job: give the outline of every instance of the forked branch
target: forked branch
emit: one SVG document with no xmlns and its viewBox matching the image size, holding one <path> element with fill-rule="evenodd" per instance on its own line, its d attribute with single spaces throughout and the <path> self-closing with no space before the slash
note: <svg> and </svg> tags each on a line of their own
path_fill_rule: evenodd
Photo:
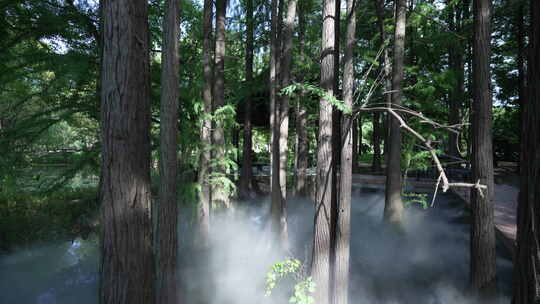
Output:
<svg viewBox="0 0 540 304">
<path fill-rule="evenodd" d="M 387 112 L 397 119 L 400 125 L 400 127 L 406 130 L 420 141 L 427 150 L 429 151 L 438 171 L 439 175 L 436 186 L 435 193 L 432 203 L 432 206 L 439 186 L 442 181 L 442 189 L 444 193 L 452 187 L 458 187 L 473 188 L 477 190 L 480 196 L 484 197 L 484 193 L 483 190 L 487 190 L 487 186 L 478 181 L 475 183 L 455 182 L 457 183 L 450 182 L 439 158 L 433 148 L 431 140 L 427 139 L 418 132 L 408 125 L 399 112 L 411 115 L 421 119 L 422 122 L 427 123 L 436 128 L 441 128 L 459 134 L 459 131 L 455 125 L 451 126 L 446 126 L 427 118 L 421 113 L 415 111 L 404 107 L 395 108 L 389 107 L 372 107 L 364 106 L 356 109 L 353 113 L 354 116 L 361 112 Z"/>
</svg>

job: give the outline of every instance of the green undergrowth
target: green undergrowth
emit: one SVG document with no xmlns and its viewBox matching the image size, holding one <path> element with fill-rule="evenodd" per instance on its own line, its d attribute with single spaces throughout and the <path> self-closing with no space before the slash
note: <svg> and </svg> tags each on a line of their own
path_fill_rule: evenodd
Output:
<svg viewBox="0 0 540 304">
<path fill-rule="evenodd" d="M 64 189 L 48 193 L 25 191 L 17 191 L 4 186 L 0 191 L 0 249 L 7 249 L 37 241 L 44 241 L 71 238 L 79 236 L 86 236 L 90 231 L 92 216 L 96 214 L 98 208 L 96 198 L 96 188 Z"/>
</svg>

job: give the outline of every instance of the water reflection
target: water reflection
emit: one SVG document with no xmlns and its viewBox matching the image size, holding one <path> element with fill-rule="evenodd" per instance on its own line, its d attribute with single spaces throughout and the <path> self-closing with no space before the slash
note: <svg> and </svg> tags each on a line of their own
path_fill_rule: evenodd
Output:
<svg viewBox="0 0 540 304">
<path fill-rule="evenodd" d="M 96 237 L 87 240 L 77 239 L 73 241 L 67 241 L 42 244 L 16 250 L 13 254 L 0 256 L 0 303 L 58 304 L 63 303 L 97 303 L 98 255 L 98 249 Z"/>
</svg>

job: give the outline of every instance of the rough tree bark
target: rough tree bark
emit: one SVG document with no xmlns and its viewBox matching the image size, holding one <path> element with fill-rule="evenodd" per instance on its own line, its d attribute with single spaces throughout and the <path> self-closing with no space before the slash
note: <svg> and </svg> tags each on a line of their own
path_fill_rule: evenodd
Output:
<svg viewBox="0 0 540 304">
<path fill-rule="evenodd" d="M 179 85 L 179 51 L 180 13 L 178 0 L 165 0 L 165 15 L 163 21 L 163 39 L 161 87 L 160 132 L 160 194 L 158 206 L 157 236 L 157 253 L 156 286 L 157 304 L 176 304 L 178 300 L 177 258 L 178 254 L 178 234 L 177 230 L 178 222 L 177 187 L 178 150 L 177 145 Z"/>
<path fill-rule="evenodd" d="M 250 186 L 253 182 L 252 165 L 251 152 L 252 154 L 252 125 L 251 120 L 252 98 L 250 93 L 245 101 L 244 131 L 243 135 L 244 139 L 243 146 L 243 160 L 239 191 L 241 197 L 245 198 L 251 196 Z M 253 77 L 253 51 L 254 31 L 253 10 L 254 12 L 253 0 L 247 0 L 246 5 L 246 48 L 245 63 L 246 83 L 248 87 L 252 87 Z"/>
<path fill-rule="evenodd" d="M 199 198 L 198 214 L 198 236 L 199 240 L 197 243 L 202 247 L 206 247 L 208 243 L 210 224 L 209 220 L 210 218 L 211 188 L 209 183 L 210 165 L 210 159 L 211 155 L 210 148 L 212 144 L 212 139 L 211 135 L 212 123 L 210 118 L 204 118 L 202 123 L 201 132 L 201 143 L 202 147 L 200 157 L 200 164 L 198 180 L 201 190 Z M 205 115 L 211 115 L 212 111 L 212 94 L 213 80 L 212 53 L 213 45 L 212 38 L 213 0 L 204 0 L 203 17 L 203 48 L 202 52 L 203 74 L 204 84 L 202 92 L 204 107 L 204 111 Z"/>
<path fill-rule="evenodd" d="M 531 84 L 540 83 L 540 37 L 540 3 L 536 0 L 530 0 L 530 26 L 528 68 L 528 83 L 532 85 L 527 86 L 528 97 L 524 112 L 527 130 L 527 135 L 524 139 L 524 146 L 528 148 L 523 152 L 521 183 L 519 199 L 517 227 L 517 246 L 514 263 L 514 275 L 513 304 L 527 304 L 540 302 L 540 186 L 540 141 L 540 86 Z"/>
<path fill-rule="evenodd" d="M 304 101 L 305 95 L 303 91 L 302 92 L 296 106 L 296 137 L 295 170 L 295 194 L 299 196 L 307 196 L 307 179 L 306 175 L 308 166 L 309 143 L 307 129 L 307 111 L 305 107 L 302 103 Z M 308 1 L 304 0 L 299 2 L 299 33 L 298 31 L 299 41 L 300 65 L 303 68 L 306 61 L 305 54 L 305 15 L 308 9 Z M 300 83 L 304 82 L 303 73 L 302 71 L 296 80 Z"/>
<path fill-rule="evenodd" d="M 214 113 L 225 105 L 224 100 L 225 95 L 224 88 L 224 70 L 226 36 L 226 20 L 227 0 L 216 0 L 216 26 L 214 78 L 213 95 L 213 109 Z M 224 159 L 226 155 L 224 129 L 222 123 L 218 122 L 214 122 L 214 126 L 212 136 L 214 146 L 216 147 L 214 153 L 214 159 L 219 160 Z M 221 183 L 216 183 L 212 190 L 212 203 L 214 207 L 229 209 L 230 207 L 230 195 Z M 226 177 L 225 166 L 219 163 L 213 171 L 221 177 Z"/>
<path fill-rule="evenodd" d="M 118 1 L 104 1 L 102 10 L 103 16 L 103 32 L 104 36 L 101 85 L 102 186 L 101 192 L 102 216 L 100 291 L 100 303 L 109 304 L 147 304 L 155 302 L 155 274 L 152 244 L 152 231 L 150 207 L 151 198 L 150 181 L 150 94 L 148 8 L 148 1 L 140 0 L 133 1 L 122 0 Z"/>
<path fill-rule="evenodd" d="M 325 98 L 321 98 L 319 112 L 319 133 L 318 137 L 316 186 L 317 190 L 315 204 L 315 215 L 314 240 L 311 270 L 312 276 L 317 286 L 314 298 L 316 303 L 321 304 L 327 304 L 331 302 L 330 295 L 330 263 L 331 211 L 332 185 L 332 106 Z M 334 28 L 335 12 L 335 0 L 324 0 L 322 17 L 323 23 L 321 57 L 321 88 L 330 96 L 334 96 L 334 62 L 335 32 Z"/>
<path fill-rule="evenodd" d="M 488 186 L 487 193 L 480 195 L 476 190 L 471 190 L 472 221 L 471 226 L 471 261 L 470 259 L 471 286 L 474 291 L 483 294 L 490 295 L 496 286 L 496 256 L 493 195 L 494 190 L 493 169 L 492 126 L 492 99 L 490 66 L 491 50 L 491 0 L 474 0 L 474 30 L 473 57 L 473 93 L 474 97 L 473 104 L 474 118 L 472 127 L 473 131 L 473 156 L 472 167 L 473 182 L 479 181 L 483 184 Z"/>
<path fill-rule="evenodd" d="M 390 126 L 389 149 L 386 172 L 386 189 L 384 215 L 385 221 L 394 224 L 398 224 L 402 221 L 403 205 L 401 195 L 401 136 L 400 125 L 396 118 L 393 117 L 389 119 Z M 398 107 L 402 104 L 403 96 L 402 85 L 404 73 L 405 41 L 406 16 L 407 6 L 407 0 L 396 0 L 395 3 L 396 16 L 395 21 L 394 56 L 394 60 L 392 72 L 392 107 Z"/>
<path fill-rule="evenodd" d="M 339 203 L 337 215 L 336 243 L 334 285 L 334 304 L 348 304 L 349 278 L 350 236 L 351 191 L 352 185 L 352 144 L 353 138 L 352 125 L 352 116 L 348 114 L 343 114 L 342 127 L 342 134 L 344 134 L 344 140 L 341 152 L 340 181 L 340 188 Z M 347 13 L 346 19 L 347 23 L 344 61 L 343 86 L 344 102 L 345 106 L 352 109 L 354 98 L 354 51 L 356 43 L 356 4 L 357 0 L 347 0 Z"/>
</svg>

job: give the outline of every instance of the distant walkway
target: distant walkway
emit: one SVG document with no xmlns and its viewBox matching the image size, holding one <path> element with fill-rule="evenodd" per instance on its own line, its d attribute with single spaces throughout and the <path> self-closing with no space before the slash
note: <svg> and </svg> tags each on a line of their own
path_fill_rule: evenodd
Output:
<svg viewBox="0 0 540 304">
<path fill-rule="evenodd" d="M 505 183 L 495 184 L 495 193 L 494 197 L 495 205 L 495 225 L 497 234 L 501 237 L 505 246 L 513 253 L 514 252 L 517 232 L 517 199 L 519 190 L 518 186 Z M 369 187 L 384 189 L 386 177 L 383 175 L 353 174 L 352 179 L 353 184 L 360 184 L 364 186 Z M 435 181 L 431 179 L 417 179 L 411 177 L 407 179 L 407 188 L 417 191 L 433 191 L 435 185 Z M 470 188 L 452 188 L 449 190 L 465 201 L 468 206 L 470 205 Z"/>
<path fill-rule="evenodd" d="M 517 233 L 517 202 L 519 190 L 517 186 L 506 184 L 495 184 L 494 202 L 495 204 L 495 225 L 497 233 L 501 236 L 506 247 L 513 253 L 515 249 L 515 245 Z M 450 190 L 460 197 L 470 206 L 470 189 L 464 188 L 454 188 Z"/>
<path fill-rule="evenodd" d="M 384 189 L 386 181 L 386 176 L 382 175 L 358 174 L 352 174 L 352 180 L 353 184 L 362 184 L 363 186 Z M 428 179 L 424 178 L 419 179 L 412 177 L 408 177 L 406 181 L 406 188 L 410 189 L 414 189 L 416 191 L 426 191 L 433 190 L 435 186 L 436 181 L 432 179 Z"/>
</svg>

